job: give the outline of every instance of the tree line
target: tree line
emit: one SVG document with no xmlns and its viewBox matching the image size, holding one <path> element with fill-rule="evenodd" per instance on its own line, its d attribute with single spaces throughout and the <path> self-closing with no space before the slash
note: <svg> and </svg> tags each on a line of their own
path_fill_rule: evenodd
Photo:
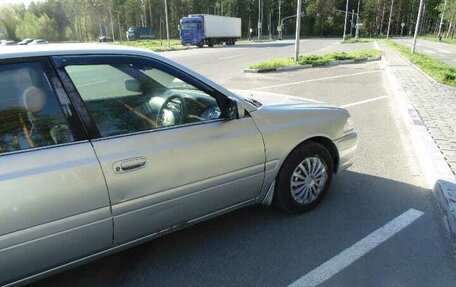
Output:
<svg viewBox="0 0 456 287">
<path fill-rule="evenodd" d="M 165 37 L 165 12 L 164 0 L 46 0 L 32 3 L 27 6 L 23 4 L 0 4 L 0 27 L 4 32 L 3 38 L 17 40 L 28 38 L 43 38 L 49 41 L 93 41 L 102 35 L 113 37 L 117 40 L 125 40 L 125 32 L 131 26 L 151 26 L 154 30 L 157 39 Z M 167 0 L 168 5 L 170 36 L 178 39 L 178 26 L 180 18 L 192 14 L 215 14 L 242 18 L 242 37 L 256 36 L 259 19 L 261 23 L 263 37 L 276 36 L 279 23 L 279 3 L 282 18 L 296 14 L 296 0 Z M 394 35 L 410 35 L 414 31 L 420 0 L 349 0 L 348 8 L 350 12 L 347 23 L 347 34 L 354 34 L 359 1 L 361 36 L 380 36 L 386 33 L 391 10 L 391 22 L 390 33 Z M 303 0 L 302 36 L 339 36 L 343 34 L 345 16 L 346 0 Z M 454 37 L 456 22 L 456 0 L 424 0 L 422 21 L 419 30 L 421 34 L 437 33 L 443 16 L 442 30 L 444 35 Z M 284 22 L 283 35 L 293 35 L 295 28 L 295 18 L 291 17 Z"/>
</svg>

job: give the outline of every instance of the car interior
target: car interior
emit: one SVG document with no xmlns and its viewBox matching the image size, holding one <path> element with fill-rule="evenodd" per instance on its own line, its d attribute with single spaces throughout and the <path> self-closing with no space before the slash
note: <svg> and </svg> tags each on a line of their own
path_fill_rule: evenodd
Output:
<svg viewBox="0 0 456 287">
<path fill-rule="evenodd" d="M 70 66 L 65 67 L 67 72 L 78 90 L 98 128 L 102 137 L 110 136 L 185 124 L 217 119 L 221 116 L 220 108 L 215 98 L 174 77 L 155 69 L 127 64 L 120 64 L 94 68 L 84 70 L 84 66 L 80 66 L 76 69 Z M 99 85 L 83 82 L 88 78 L 86 71 L 97 71 L 97 68 L 108 70 L 116 69 L 116 74 L 112 70 L 107 77 L 108 82 Z M 123 81 L 123 89 L 118 88 L 110 92 L 109 81 Z M 113 75 L 111 80 L 109 75 Z"/>
<path fill-rule="evenodd" d="M 0 66 L 0 85 L 3 89 L 0 93 L 0 122 L 5 123 L 9 123 L 1 125 L 0 138 L 0 152 L 6 152 L 69 142 L 73 141 L 73 137 L 59 104 L 40 65 L 36 63 L 26 64 L 9 65 L 7 69 Z"/>
</svg>

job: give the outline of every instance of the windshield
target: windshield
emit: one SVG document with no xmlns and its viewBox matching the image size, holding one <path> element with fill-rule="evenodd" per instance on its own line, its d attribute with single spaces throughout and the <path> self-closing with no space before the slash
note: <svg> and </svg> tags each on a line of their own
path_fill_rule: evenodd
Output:
<svg viewBox="0 0 456 287">
<path fill-rule="evenodd" d="M 197 30 L 199 25 L 198 26 L 198 22 L 183 22 L 182 25 L 182 29 L 185 30 Z"/>
</svg>

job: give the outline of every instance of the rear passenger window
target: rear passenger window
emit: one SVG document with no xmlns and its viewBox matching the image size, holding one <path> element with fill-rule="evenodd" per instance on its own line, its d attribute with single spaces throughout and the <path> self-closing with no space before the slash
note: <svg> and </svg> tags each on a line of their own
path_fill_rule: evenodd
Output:
<svg viewBox="0 0 456 287">
<path fill-rule="evenodd" d="M 48 80 L 40 63 L 28 63 L 26 64 L 12 64 L 0 65 L 0 153 L 27 149 L 71 142 L 74 140 L 65 116 L 55 94 L 52 89 Z"/>
</svg>

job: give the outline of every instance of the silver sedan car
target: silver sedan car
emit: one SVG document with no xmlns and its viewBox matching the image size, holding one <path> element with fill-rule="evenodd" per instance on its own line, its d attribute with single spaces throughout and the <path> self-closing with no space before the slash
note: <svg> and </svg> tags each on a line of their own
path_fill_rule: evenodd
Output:
<svg viewBox="0 0 456 287">
<path fill-rule="evenodd" d="M 287 213 L 303 213 L 315 207 L 327 194 L 333 175 L 352 165 L 357 143 L 357 135 L 352 127 L 349 114 L 346 110 L 317 102 L 275 94 L 228 90 L 187 68 L 149 51 L 113 46 L 47 45 L 43 46 L 5 48 L 0 54 L 0 285 L 7 286 L 27 283 L 48 275 L 126 248 L 198 222 L 245 206 L 257 204 L 272 205 Z"/>
</svg>

